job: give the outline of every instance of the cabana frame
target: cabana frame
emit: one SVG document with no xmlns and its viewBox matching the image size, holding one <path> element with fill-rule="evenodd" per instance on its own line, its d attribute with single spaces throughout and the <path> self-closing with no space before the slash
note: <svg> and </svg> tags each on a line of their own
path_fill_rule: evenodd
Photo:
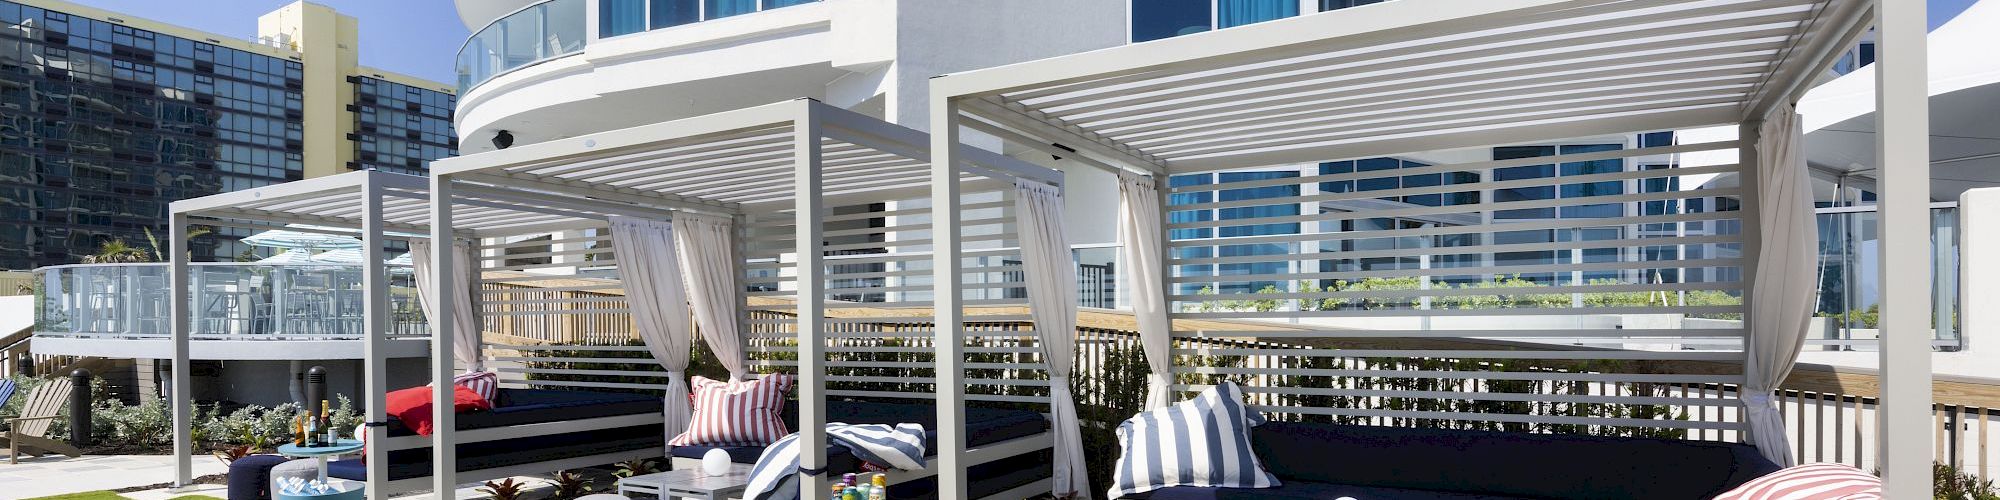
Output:
<svg viewBox="0 0 2000 500">
<path fill-rule="evenodd" d="M 384 422 L 388 322 L 391 318 L 388 270 L 382 248 L 391 239 L 406 240 L 425 233 L 424 220 L 428 215 L 428 183 L 421 177 L 370 170 L 360 171 L 178 201 L 170 203 L 170 315 L 173 351 L 171 386 L 176 488 L 193 482 L 191 429 L 192 405 L 189 381 L 191 335 L 188 230 L 189 225 L 223 226 L 256 230 L 301 230 L 287 224 L 307 224 L 326 228 L 307 231 L 357 235 L 361 239 L 364 328 L 364 383 L 362 399 L 365 422 Z M 374 446 L 367 451 L 373 463 L 386 463 L 387 446 Z M 383 427 L 367 426 L 371 442 L 384 442 Z M 382 468 L 372 468 L 370 483 L 379 483 Z M 370 491 L 371 498 L 383 498 L 386 494 Z"/>
<path fill-rule="evenodd" d="M 867 232 L 860 230 L 828 231 L 824 226 L 835 206 L 960 195 L 966 189 L 989 189 L 1021 179 L 1061 186 L 1061 172 L 995 153 L 975 150 L 962 152 L 954 174 L 925 176 L 931 161 L 925 134 L 807 98 L 435 161 L 431 189 L 436 206 L 464 206 L 463 197 L 476 194 L 498 209 L 525 202 L 541 206 L 540 214 L 576 214 L 569 218 L 493 228 L 464 228 L 465 218 L 450 207 L 434 211 L 430 229 L 440 235 L 468 231 L 479 239 L 602 227 L 608 215 L 631 215 L 666 221 L 679 211 L 732 217 L 737 223 L 736 272 L 740 321 L 748 335 L 752 310 L 770 310 L 773 306 L 748 307 L 741 281 L 750 279 L 746 261 L 756 240 L 749 218 L 758 215 L 790 217 L 792 248 L 781 251 L 795 256 L 795 264 L 773 262 L 773 268 L 792 267 L 796 276 L 766 279 L 795 282 L 800 415 L 801 468 L 818 470 L 826 466 L 827 395 L 861 396 L 868 391 L 829 391 L 827 332 L 834 331 L 827 301 L 826 253 L 845 245 L 821 247 L 830 237 Z M 936 330 L 938 427 L 940 449 L 929 471 L 891 473 L 899 481 L 929 476 L 935 470 L 941 481 L 963 480 L 963 396 L 941 386 L 964 384 L 963 345 L 956 329 L 942 327 L 955 313 L 940 312 Z M 459 437 L 447 415 L 439 415 L 432 479 L 438 489 L 457 484 L 450 450 Z M 453 322 L 435 317 L 434 380 L 448 384 L 452 374 Z M 1047 433 L 1003 442 L 975 454 L 978 461 L 1003 458 L 1050 447 Z M 939 231 L 930 236 L 939 262 L 952 255 L 948 268 L 959 269 L 956 233 Z M 801 474 L 801 498 L 825 498 L 825 478 Z M 1025 497 L 1049 487 L 1046 479 L 1001 493 L 995 497 Z M 956 289 L 936 292 L 937 307 L 956 303 Z M 461 263 L 440 256 L 434 265 L 441 275 Z M 890 241 L 879 245 L 921 245 L 926 243 Z M 885 393 L 885 397 L 917 397 L 921 394 Z M 919 226 L 869 231 L 916 231 Z M 450 403 L 440 392 L 439 408 Z M 445 289 L 443 296 L 466 292 Z"/>
<path fill-rule="evenodd" d="M 1882 194 L 1884 312 L 1889 330 L 1883 342 L 1884 408 L 1878 432 L 1881 454 L 1888 498 L 1928 496 L 1929 359 L 1925 229 L 1927 175 L 1923 3 L 1850 0 L 1431 0 L 1376 4 L 938 77 L 931 85 L 934 175 L 950 175 L 962 127 L 999 138 L 1015 146 L 1075 157 L 1087 165 L 1153 175 L 1165 207 L 1169 193 L 1349 180 L 1365 176 L 1343 173 L 1182 188 L 1167 188 L 1164 176 L 1526 143 L 1611 134 L 1739 124 L 1740 136 L 1731 142 L 1425 167 L 1425 173 L 1612 158 L 1690 150 L 1737 149 L 1741 184 L 1726 194 L 1741 199 L 1741 257 L 1722 264 L 1741 269 L 1741 310 L 1747 336 L 1758 245 L 1758 125 L 1769 113 L 1794 103 L 1872 23 L 1882 48 L 1878 86 L 1878 144 L 1886 180 Z M 1241 224 L 1336 220 L 1336 216 L 1306 215 L 1162 225 L 1162 236 L 1175 229 Z M 1409 315 L 1407 311 L 1315 311 L 1298 315 L 1319 317 Z M 1686 194 L 1608 196 L 1565 204 L 1637 202 Z M 1276 258 L 1183 258 L 1184 264 L 1304 259 L 1297 253 Z M 1321 196 L 1342 199 L 1445 191 L 1423 188 Z M 1254 238 L 1258 242 L 1298 242 L 1341 238 L 1305 233 Z M 1174 258 L 1165 258 L 1162 295 L 1175 302 Z M 939 295 L 941 329 L 958 324 L 944 287 Z M 939 498 L 964 499 L 964 483 L 949 483 Z M 937 281 L 957 279 L 941 251 Z M 1422 356 L 1422 350 L 1374 351 L 1369 355 Z M 1748 349 L 1717 360 L 1747 362 Z M 1516 208 L 1489 201 L 1475 211 Z M 1657 288 L 1616 284 L 1607 292 Z M 1426 228 L 1378 236 L 1435 234 Z M 951 221 L 940 218 L 938 232 L 950 235 Z M 1547 250 L 1579 248 L 1572 243 L 1545 245 Z M 1210 367 L 1181 373 L 1230 373 Z M 1419 207 L 1410 214 L 1451 213 Z M 1236 206 L 1286 202 L 1256 199 Z"/>
</svg>

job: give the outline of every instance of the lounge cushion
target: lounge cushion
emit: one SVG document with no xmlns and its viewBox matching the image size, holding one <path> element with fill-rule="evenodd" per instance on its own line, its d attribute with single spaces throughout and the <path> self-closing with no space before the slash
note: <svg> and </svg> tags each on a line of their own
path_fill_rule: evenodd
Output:
<svg viewBox="0 0 2000 500">
<path fill-rule="evenodd" d="M 1048 431 L 1046 417 L 1035 411 L 979 407 L 966 407 L 966 438 L 969 446 L 980 446 L 1029 436 Z M 936 407 L 928 404 L 912 404 L 870 401 L 835 401 L 827 401 L 827 421 L 860 424 L 882 424 L 915 423 L 935 430 Z M 671 451 L 671 456 L 699 459 L 710 449 L 723 448 L 736 463 L 754 463 L 765 447 L 758 446 L 676 446 Z M 847 465 L 858 466 L 858 462 L 843 447 L 828 445 L 830 471 Z M 796 401 L 787 403 L 783 417 L 789 426 L 795 426 L 798 418 Z M 934 433 L 926 432 L 926 449 L 934 454 L 937 447 Z"/>
<path fill-rule="evenodd" d="M 1113 498 L 1174 486 L 1249 488 L 1271 488 L 1280 482 L 1266 472 L 1252 448 L 1249 435 L 1255 412 L 1243 404 L 1240 389 L 1232 382 L 1225 381 L 1202 392 L 1194 398 L 1161 408 L 1145 411 L 1121 423 L 1116 431 L 1122 452 L 1111 472 L 1112 487 L 1107 496 Z"/>
<path fill-rule="evenodd" d="M 1253 445 L 1268 470 L 1288 483 L 1308 482 L 1365 487 L 1453 492 L 1514 497 L 1565 499 L 1640 498 L 1653 499 L 1709 499 L 1736 486 L 1779 469 L 1749 445 L 1685 440 L 1362 426 L 1313 423 L 1272 422 L 1252 430 Z"/>
<path fill-rule="evenodd" d="M 1812 463 L 1787 468 L 1755 479 L 1719 496 L 1714 500 L 1781 500 L 1803 498 L 1834 500 L 1878 500 L 1882 498 L 1882 480 L 1878 477 L 1847 465 L 1835 463 Z"/>
<path fill-rule="evenodd" d="M 1292 481 L 1278 487 L 1265 489 L 1224 488 L 1210 487 L 1172 487 L 1124 497 L 1128 499 L 1165 500 L 1329 500 L 1344 498 L 1359 500 L 1528 500 L 1517 497 L 1511 497 L 1464 493 L 1342 485 Z"/>
</svg>

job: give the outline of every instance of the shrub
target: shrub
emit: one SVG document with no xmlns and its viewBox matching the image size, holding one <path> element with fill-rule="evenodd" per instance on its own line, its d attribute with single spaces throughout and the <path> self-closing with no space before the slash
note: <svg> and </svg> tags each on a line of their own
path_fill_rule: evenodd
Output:
<svg viewBox="0 0 2000 500">
<path fill-rule="evenodd" d="M 1939 500 L 2000 500 L 2000 489 L 1997 489 L 1993 480 L 1983 480 L 1976 476 L 1949 465 L 1934 462 L 1934 497 Z"/>
</svg>

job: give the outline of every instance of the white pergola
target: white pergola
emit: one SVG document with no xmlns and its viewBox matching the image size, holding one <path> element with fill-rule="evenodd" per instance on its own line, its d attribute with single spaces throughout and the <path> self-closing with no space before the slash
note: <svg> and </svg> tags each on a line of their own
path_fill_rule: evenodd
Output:
<svg viewBox="0 0 2000 500">
<path fill-rule="evenodd" d="M 627 215 L 665 221 L 682 212 L 734 218 L 739 238 L 753 235 L 746 217 L 761 215 L 770 223 L 766 241 L 790 240 L 796 248 L 761 248 L 795 256 L 780 265 L 793 270 L 797 311 L 801 468 L 820 469 L 826 465 L 826 342 L 811 340 L 831 330 L 827 318 L 827 260 L 821 246 L 832 234 L 823 227 L 835 205 L 957 195 L 961 189 L 988 189 L 1026 179 L 1060 186 L 1061 173 L 1000 154 L 966 148 L 948 173 L 933 174 L 924 134 L 807 98 L 435 161 L 430 194 L 436 207 L 429 225 L 435 239 L 466 231 L 483 239 L 605 226 L 608 215 Z M 964 397 L 942 387 L 963 385 L 963 347 L 954 330 L 939 328 L 936 333 L 939 444 L 937 469 L 940 479 L 963 478 Z M 454 487 L 454 419 L 447 411 L 437 415 L 432 478 L 437 491 Z M 454 324 L 447 307 L 443 317 L 434 317 L 433 378 L 442 386 L 453 377 Z M 462 209 L 468 197 L 481 197 L 492 207 L 515 210 L 508 227 L 467 226 L 483 219 Z M 956 255 L 954 233 L 939 231 L 933 234 L 939 267 L 959 268 L 944 255 Z M 800 485 L 806 499 L 825 496 L 824 478 L 802 474 Z M 441 276 L 466 263 L 455 262 L 450 252 L 436 252 L 434 268 Z M 747 243 L 738 242 L 735 279 L 748 280 L 743 256 Z M 749 325 L 749 305 L 739 296 L 739 322 Z M 450 394 L 439 391 L 438 408 L 450 407 Z M 439 289 L 441 297 L 469 292 Z M 952 293 L 938 291 L 940 307 Z"/>
<path fill-rule="evenodd" d="M 371 170 L 347 173 L 173 202 L 170 207 L 170 239 L 179 250 L 170 257 L 170 324 L 174 356 L 172 376 L 177 485 L 192 484 L 191 401 L 187 396 L 190 337 L 189 273 L 186 231 L 190 225 L 226 226 L 258 230 L 278 229 L 358 236 L 361 240 L 364 298 L 364 393 L 361 397 L 366 423 L 385 423 L 386 368 L 388 323 L 391 318 L 387 256 L 381 252 L 385 241 L 445 236 L 468 240 L 494 234 L 516 234 L 524 226 L 532 228 L 585 224 L 602 214 L 589 209 L 555 208 L 530 202 L 500 202 L 473 192 L 461 193 L 450 210 L 461 217 L 450 231 L 431 232 L 431 181 L 426 178 Z M 387 463 L 387 452 L 398 448 L 393 444 L 368 447 L 369 463 Z M 369 467 L 369 485 L 389 485 L 385 467 Z M 389 443 L 381 425 L 368 425 L 369 442 Z M 450 341 L 432 339 L 433 349 L 444 349 L 445 369 L 450 370 Z M 370 498 L 386 498 L 387 488 L 369 488 Z"/>
<path fill-rule="evenodd" d="M 1879 49 L 1877 92 L 1883 234 L 1883 397 L 1879 432 L 1884 473 L 1890 498 L 1928 498 L 1930 417 L 1926 103 L 1924 6 L 1922 1 L 1810 0 L 1409 0 L 1376 4 L 933 78 L 931 124 L 938 176 L 952 173 L 961 126 L 1018 144 L 1110 169 L 1167 175 L 1553 140 L 1591 135 L 1741 124 L 1737 146 L 1746 166 L 1755 164 L 1758 122 L 1797 100 L 1864 31 L 1874 26 Z M 950 296 L 939 294 L 939 330 L 959 327 Z M 1742 204 L 1755 213 L 1754 176 L 1746 176 Z M 964 483 L 944 483 L 941 498 L 964 498 Z M 940 251 L 937 281 L 956 279 Z M 1756 235 L 1756 217 L 1745 216 L 1742 233 Z M 1530 162 L 1454 165 L 1472 170 Z M 1744 255 L 1756 255 L 1758 240 L 1744 239 Z M 940 237 L 952 232 L 949 221 L 939 219 Z M 1745 259 L 1743 276 L 1753 276 L 1754 259 Z M 940 194 L 936 209 L 949 210 L 951 201 Z"/>
<path fill-rule="evenodd" d="M 278 229 L 359 236 L 361 240 L 364 326 L 364 394 L 361 399 L 367 422 L 383 422 L 388 328 L 391 315 L 388 268 L 382 250 L 386 241 L 426 234 L 429 209 L 428 182 L 421 177 L 370 170 L 348 173 L 172 202 L 169 209 L 169 239 L 175 250 L 170 257 L 170 325 L 173 351 L 171 385 L 176 487 L 188 485 L 193 481 L 191 429 L 190 358 L 191 319 L 189 257 L 186 232 L 191 225 L 221 226 L 260 230 Z M 385 451 L 376 446 L 368 453 L 377 464 L 386 461 Z M 369 432 L 380 439 L 381 427 L 370 427 Z"/>
</svg>

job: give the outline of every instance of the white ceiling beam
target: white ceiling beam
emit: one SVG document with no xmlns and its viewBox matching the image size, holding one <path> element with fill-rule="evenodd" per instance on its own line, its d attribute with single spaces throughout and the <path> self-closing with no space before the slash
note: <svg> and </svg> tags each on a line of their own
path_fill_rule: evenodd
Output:
<svg viewBox="0 0 2000 500">
<path fill-rule="evenodd" d="M 1322 51 L 1320 45 L 1329 41 L 1360 47 L 1413 37 L 1459 33 L 1515 24 L 1518 19 L 1565 9 L 1601 3 L 1595 0 L 1431 0 L 1420 2 L 1386 2 L 1347 12 L 1307 15 L 1265 22 L 1253 27 L 1220 30 L 942 76 L 931 79 L 931 95 L 942 98 L 995 94 L 1095 80 L 1153 71 L 1190 71 Z"/>
<path fill-rule="evenodd" d="M 1002 104 L 981 99 L 967 99 L 962 102 L 960 108 L 962 113 L 1020 132 L 1024 135 L 1041 137 L 1052 143 L 1058 143 L 1077 150 L 1077 154 L 1095 154 L 1104 161 L 1157 174 L 1168 171 L 1166 162 L 1130 147 L 1066 124 L 1039 112 L 1020 110 L 1017 104 Z"/>
<path fill-rule="evenodd" d="M 1174 174 L 1233 168 L 1313 162 L 1335 159 L 1384 156 L 1422 151 L 1431 151 L 1551 140 L 1601 134 L 1613 131 L 1629 132 L 1681 129 L 1732 123 L 1739 117 L 1733 106 L 1719 106 L 1639 115 L 1616 116 L 1513 126 L 1493 126 L 1421 131 L 1361 141 L 1301 146 L 1281 149 L 1173 160 Z"/>
<path fill-rule="evenodd" d="M 761 129 L 792 122 L 805 100 L 795 100 L 682 119 L 524 145 L 498 150 L 436 160 L 431 164 L 432 175 L 478 172 L 493 174 L 500 170 L 539 164 L 557 163 L 637 151 L 669 141 L 682 141 L 691 138 L 715 136 Z"/>
<path fill-rule="evenodd" d="M 1818 81 L 1818 77 L 1826 72 L 1872 26 L 1875 2 L 1862 0 L 1836 0 L 1828 5 L 1811 28 L 1814 36 L 1808 40 L 1800 40 L 1791 53 L 1781 60 L 1777 69 L 1759 90 L 1746 103 L 1744 117 L 1746 121 L 1760 119 L 1781 104 L 1794 103 Z"/>
</svg>

